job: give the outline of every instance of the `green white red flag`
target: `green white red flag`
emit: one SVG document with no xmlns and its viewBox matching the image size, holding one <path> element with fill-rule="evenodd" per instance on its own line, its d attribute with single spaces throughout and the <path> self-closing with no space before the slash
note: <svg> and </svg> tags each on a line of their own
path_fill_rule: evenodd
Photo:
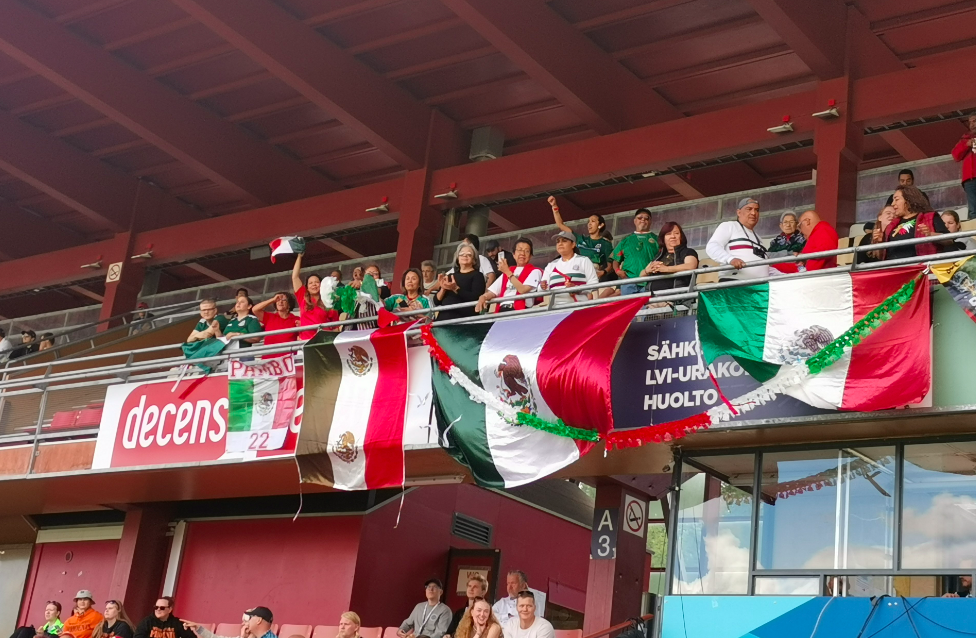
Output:
<svg viewBox="0 0 976 638">
<path fill-rule="evenodd" d="M 226 441 L 227 452 L 244 452 L 250 450 L 276 450 L 282 447 L 292 422 L 297 404 L 297 382 L 294 355 L 290 353 L 283 357 L 257 362 L 245 362 L 231 358 L 229 365 L 228 394 L 228 419 Z"/>
<path fill-rule="evenodd" d="M 271 252 L 270 258 L 272 263 L 276 263 L 276 256 L 284 254 L 299 254 L 305 252 L 305 241 L 302 237 L 292 236 L 286 236 L 271 241 L 269 245 Z"/>
</svg>

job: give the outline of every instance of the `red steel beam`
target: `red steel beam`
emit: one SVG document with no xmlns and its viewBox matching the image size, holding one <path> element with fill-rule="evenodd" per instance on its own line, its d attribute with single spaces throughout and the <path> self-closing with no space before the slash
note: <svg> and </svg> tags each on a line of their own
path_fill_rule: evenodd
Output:
<svg viewBox="0 0 976 638">
<path fill-rule="evenodd" d="M 129 228 L 133 211 L 137 209 L 138 194 L 148 189 L 158 190 L 131 177 L 69 144 L 40 130 L 5 112 L 0 110 L 0 168 L 93 220 L 117 232 Z M 201 214 L 168 195 L 162 195 L 157 203 L 160 220 L 168 224 L 177 224 L 199 219 Z"/>
<path fill-rule="evenodd" d="M 17 259 L 36 254 L 41 251 L 48 252 L 65 248 L 83 243 L 85 238 L 59 225 L 55 224 L 8 201 L 0 200 L 0 227 L 4 228 L 5 232 L 0 233 L 0 253 L 4 254 L 4 259 Z"/>
<path fill-rule="evenodd" d="M 542 2 L 522 0 L 440 0 L 449 8 L 593 129 L 601 134 L 605 134 L 674 119 L 682 115 L 677 109 L 593 42 Z"/>
<path fill-rule="evenodd" d="M 784 40 L 819 79 L 823 80 L 842 76 L 845 70 L 845 39 L 842 35 L 846 32 L 847 8 L 841 0 L 748 0 L 748 2 L 770 27 Z"/>
<path fill-rule="evenodd" d="M 348 125 L 402 166 L 411 169 L 423 166 L 426 147 L 426 135 L 431 111 L 398 86 L 384 78 L 272 2 L 258 0 L 242 3 L 237 0 L 172 0 L 175 4 L 328 113 Z"/>
<path fill-rule="evenodd" d="M 17 61 L 213 181 L 230 189 L 253 205 L 271 204 L 316 195 L 340 188 L 335 182 L 279 152 L 270 146 L 149 77 L 105 51 L 79 38 L 55 22 L 18 2 L 0 2 L 0 51 Z"/>
</svg>

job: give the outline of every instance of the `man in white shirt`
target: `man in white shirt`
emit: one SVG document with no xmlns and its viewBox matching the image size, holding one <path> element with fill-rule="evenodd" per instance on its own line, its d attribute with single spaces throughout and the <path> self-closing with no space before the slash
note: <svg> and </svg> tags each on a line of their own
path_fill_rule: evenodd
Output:
<svg viewBox="0 0 976 638">
<path fill-rule="evenodd" d="M 543 618 L 536 616 L 536 607 L 534 595 L 529 591 L 522 591 L 517 594 L 517 616 L 502 622 L 502 630 L 505 638 L 555 638 L 554 628 L 550 622 Z"/>
<path fill-rule="evenodd" d="M 737 220 L 724 222 L 717 227 L 706 246 L 706 254 L 721 265 L 731 265 L 737 270 L 731 273 L 725 272 L 721 273 L 721 279 L 749 279 L 765 277 L 774 274 L 769 266 L 761 266 L 747 267 L 748 263 L 767 259 L 766 250 L 754 229 L 758 222 L 760 207 L 757 200 L 747 197 L 738 201 Z"/>
<path fill-rule="evenodd" d="M 494 614 L 499 621 L 504 625 L 505 621 L 518 616 L 517 605 L 517 599 L 519 592 L 527 591 L 533 594 L 537 609 L 545 609 L 546 594 L 528 586 L 526 574 L 520 570 L 512 570 L 507 573 L 506 584 L 507 595 L 499 599 L 492 607 Z"/>
<path fill-rule="evenodd" d="M 594 267 L 590 259 L 582 256 L 577 252 L 575 234 L 563 231 L 552 237 L 556 241 L 558 257 L 547 265 L 542 275 L 539 289 L 544 290 L 564 288 L 571 290 L 574 286 L 578 286 L 598 283 L 598 278 Z M 549 307 L 563 306 L 573 302 L 590 299 L 594 291 L 586 291 L 575 293 L 552 295 Z"/>
</svg>

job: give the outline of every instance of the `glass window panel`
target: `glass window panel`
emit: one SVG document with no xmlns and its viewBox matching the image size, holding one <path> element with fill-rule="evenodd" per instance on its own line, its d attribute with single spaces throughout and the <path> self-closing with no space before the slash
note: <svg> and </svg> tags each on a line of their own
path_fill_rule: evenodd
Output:
<svg viewBox="0 0 976 638">
<path fill-rule="evenodd" d="M 678 516 L 673 594 L 746 594 L 748 589 L 748 561 L 751 532 L 751 499 L 748 493 L 712 475 L 697 471 L 692 471 L 682 476 Z M 746 468 L 753 467 L 754 455 L 721 456 L 723 464 Z M 697 458 L 695 461 L 708 466 L 710 459 Z"/>
<path fill-rule="evenodd" d="M 649 500 L 648 517 L 649 520 L 664 520 L 664 515 L 663 508 L 661 502 L 658 500 Z"/>
<path fill-rule="evenodd" d="M 838 569 L 891 568 L 893 556 L 894 480 L 894 446 L 764 454 L 757 551 L 757 569 Z"/>
<path fill-rule="evenodd" d="M 755 595 L 805 595 L 816 596 L 820 594 L 818 577 L 756 577 L 755 582 Z"/>
<path fill-rule="evenodd" d="M 647 549 L 652 552 L 651 568 L 664 568 L 666 563 L 667 540 L 666 535 L 666 527 L 664 523 L 648 523 Z"/>
<path fill-rule="evenodd" d="M 976 568 L 976 441 L 905 446 L 902 540 L 902 567 L 915 569 L 956 568 Z"/>
</svg>

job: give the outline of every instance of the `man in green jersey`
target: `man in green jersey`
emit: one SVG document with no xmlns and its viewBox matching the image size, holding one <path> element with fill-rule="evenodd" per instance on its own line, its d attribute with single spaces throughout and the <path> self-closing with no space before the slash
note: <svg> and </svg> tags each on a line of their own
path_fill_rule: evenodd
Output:
<svg viewBox="0 0 976 638">
<path fill-rule="evenodd" d="M 213 337 L 219 337 L 223 336 L 223 330 L 227 327 L 228 319 L 223 315 L 218 315 L 216 303 L 215 299 L 205 299 L 200 302 L 200 313 L 201 319 L 197 324 L 187 339 L 187 343 L 204 340 Z"/>
<path fill-rule="evenodd" d="M 659 248 L 656 236 L 650 232 L 651 220 L 651 212 L 644 207 L 636 211 L 634 217 L 635 232 L 624 237 L 617 245 L 610 257 L 615 263 L 618 276 L 622 279 L 635 278 L 640 276 L 640 272 L 651 262 L 658 252 Z M 646 284 L 624 284 L 620 287 L 622 295 L 636 294 L 644 289 Z"/>
</svg>

